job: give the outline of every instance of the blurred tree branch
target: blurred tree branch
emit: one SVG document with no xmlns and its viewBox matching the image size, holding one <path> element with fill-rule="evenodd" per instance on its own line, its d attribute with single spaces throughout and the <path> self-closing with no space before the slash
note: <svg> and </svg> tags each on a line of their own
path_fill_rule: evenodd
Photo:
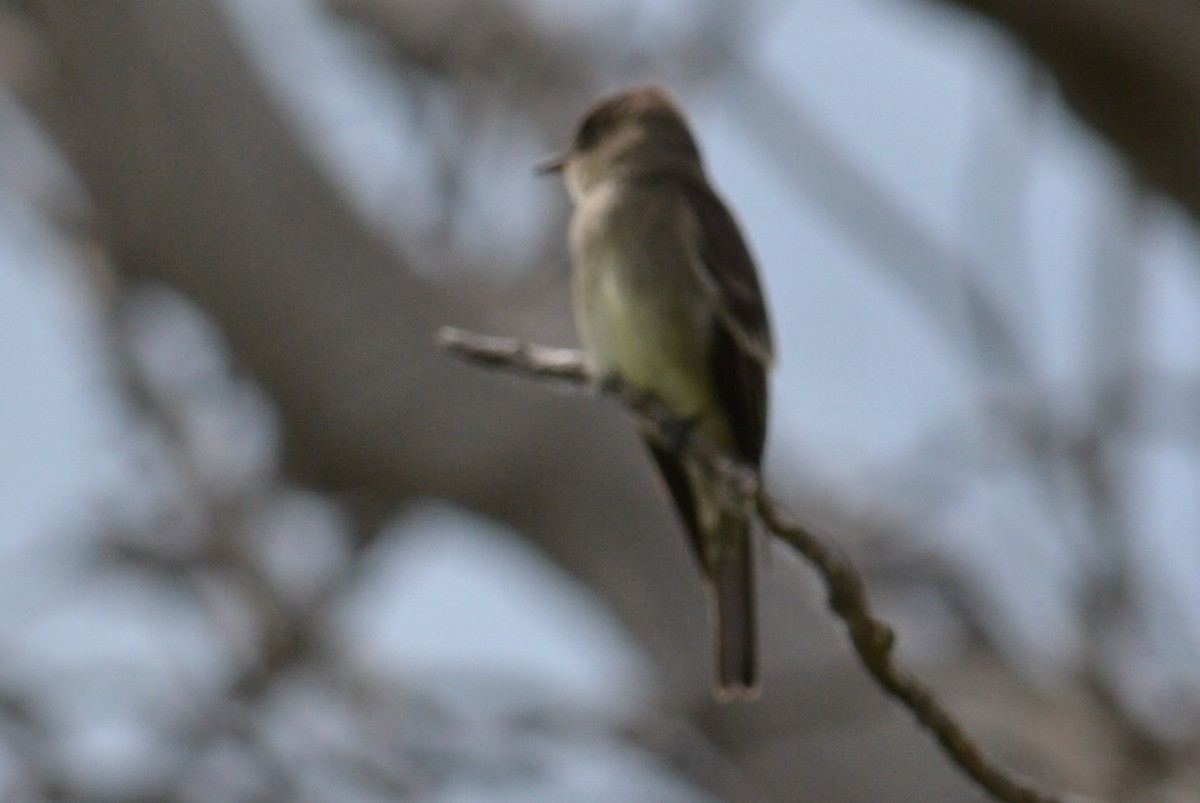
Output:
<svg viewBox="0 0 1200 803">
<path fill-rule="evenodd" d="M 1049 3 L 1038 0 L 940 0 L 945 3 L 983 14 L 1005 28 L 1054 76 L 1065 100 L 1079 115 L 1118 147 L 1148 182 L 1176 199 L 1200 220 L 1200 4 L 1188 0 L 1064 0 Z"/>
</svg>

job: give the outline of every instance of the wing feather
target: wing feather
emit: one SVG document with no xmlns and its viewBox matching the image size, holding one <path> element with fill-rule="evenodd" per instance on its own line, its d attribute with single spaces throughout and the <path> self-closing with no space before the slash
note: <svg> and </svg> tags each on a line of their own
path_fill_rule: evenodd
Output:
<svg viewBox="0 0 1200 803">
<path fill-rule="evenodd" d="M 710 349 L 710 366 L 714 385 L 730 420 L 741 458 L 757 466 L 761 460 L 767 425 L 767 375 L 773 361 L 770 327 L 762 293 L 752 257 L 736 222 L 727 208 L 703 180 L 692 180 L 685 185 L 686 196 L 698 234 L 687 241 L 700 244 L 691 262 L 717 313 Z"/>
<path fill-rule="evenodd" d="M 698 235 L 688 240 L 699 244 L 697 256 L 691 263 L 697 269 L 701 283 L 708 291 L 722 323 L 744 353 L 768 369 L 773 363 L 773 353 L 771 333 L 762 293 L 753 259 L 737 224 L 726 206 L 702 180 L 690 180 L 685 185 L 686 197 Z"/>
</svg>

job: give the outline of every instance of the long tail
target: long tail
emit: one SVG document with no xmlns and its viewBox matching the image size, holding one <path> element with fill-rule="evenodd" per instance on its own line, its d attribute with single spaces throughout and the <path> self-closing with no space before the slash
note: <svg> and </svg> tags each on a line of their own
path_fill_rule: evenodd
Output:
<svg viewBox="0 0 1200 803">
<path fill-rule="evenodd" d="M 720 522 L 719 547 L 710 577 L 712 584 L 712 617 L 717 669 L 717 698 L 723 701 L 739 698 L 752 699 L 758 695 L 757 632 L 755 606 L 755 569 L 748 521 L 725 513 Z"/>
<path fill-rule="evenodd" d="M 689 473 L 673 454 L 647 441 L 688 533 L 696 556 L 707 581 L 710 599 L 710 616 L 716 660 L 717 685 L 714 692 L 720 702 L 738 698 L 753 699 L 758 694 L 757 633 L 755 607 L 754 563 L 748 520 L 728 512 L 720 512 L 712 494 L 697 492 Z M 703 527 L 706 520 L 716 522 L 716 526 Z M 701 515 L 701 506 L 708 507 L 708 515 Z"/>
</svg>

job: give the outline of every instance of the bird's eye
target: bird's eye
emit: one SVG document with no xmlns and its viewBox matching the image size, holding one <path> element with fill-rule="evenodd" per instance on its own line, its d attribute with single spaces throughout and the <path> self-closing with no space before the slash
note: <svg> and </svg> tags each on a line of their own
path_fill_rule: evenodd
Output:
<svg viewBox="0 0 1200 803">
<path fill-rule="evenodd" d="M 581 125 L 576 138 L 576 148 L 579 150 L 587 150 L 594 146 L 598 141 L 603 127 L 603 122 L 598 115 L 590 115 Z"/>
</svg>

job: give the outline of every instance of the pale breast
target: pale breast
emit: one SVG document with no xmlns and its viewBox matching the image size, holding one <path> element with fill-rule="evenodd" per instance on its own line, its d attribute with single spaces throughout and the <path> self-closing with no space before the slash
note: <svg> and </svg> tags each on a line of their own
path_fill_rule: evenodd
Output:
<svg viewBox="0 0 1200 803">
<path fill-rule="evenodd" d="M 687 260 L 693 252 L 684 240 L 686 210 L 670 191 L 651 193 L 614 182 L 589 194 L 578 207 L 572 223 L 571 240 L 574 259 L 574 286 L 576 321 L 581 340 L 597 373 L 617 373 L 630 383 L 654 393 L 681 415 L 690 416 L 711 408 L 715 399 L 707 356 L 714 321 L 706 296 Z"/>
</svg>

